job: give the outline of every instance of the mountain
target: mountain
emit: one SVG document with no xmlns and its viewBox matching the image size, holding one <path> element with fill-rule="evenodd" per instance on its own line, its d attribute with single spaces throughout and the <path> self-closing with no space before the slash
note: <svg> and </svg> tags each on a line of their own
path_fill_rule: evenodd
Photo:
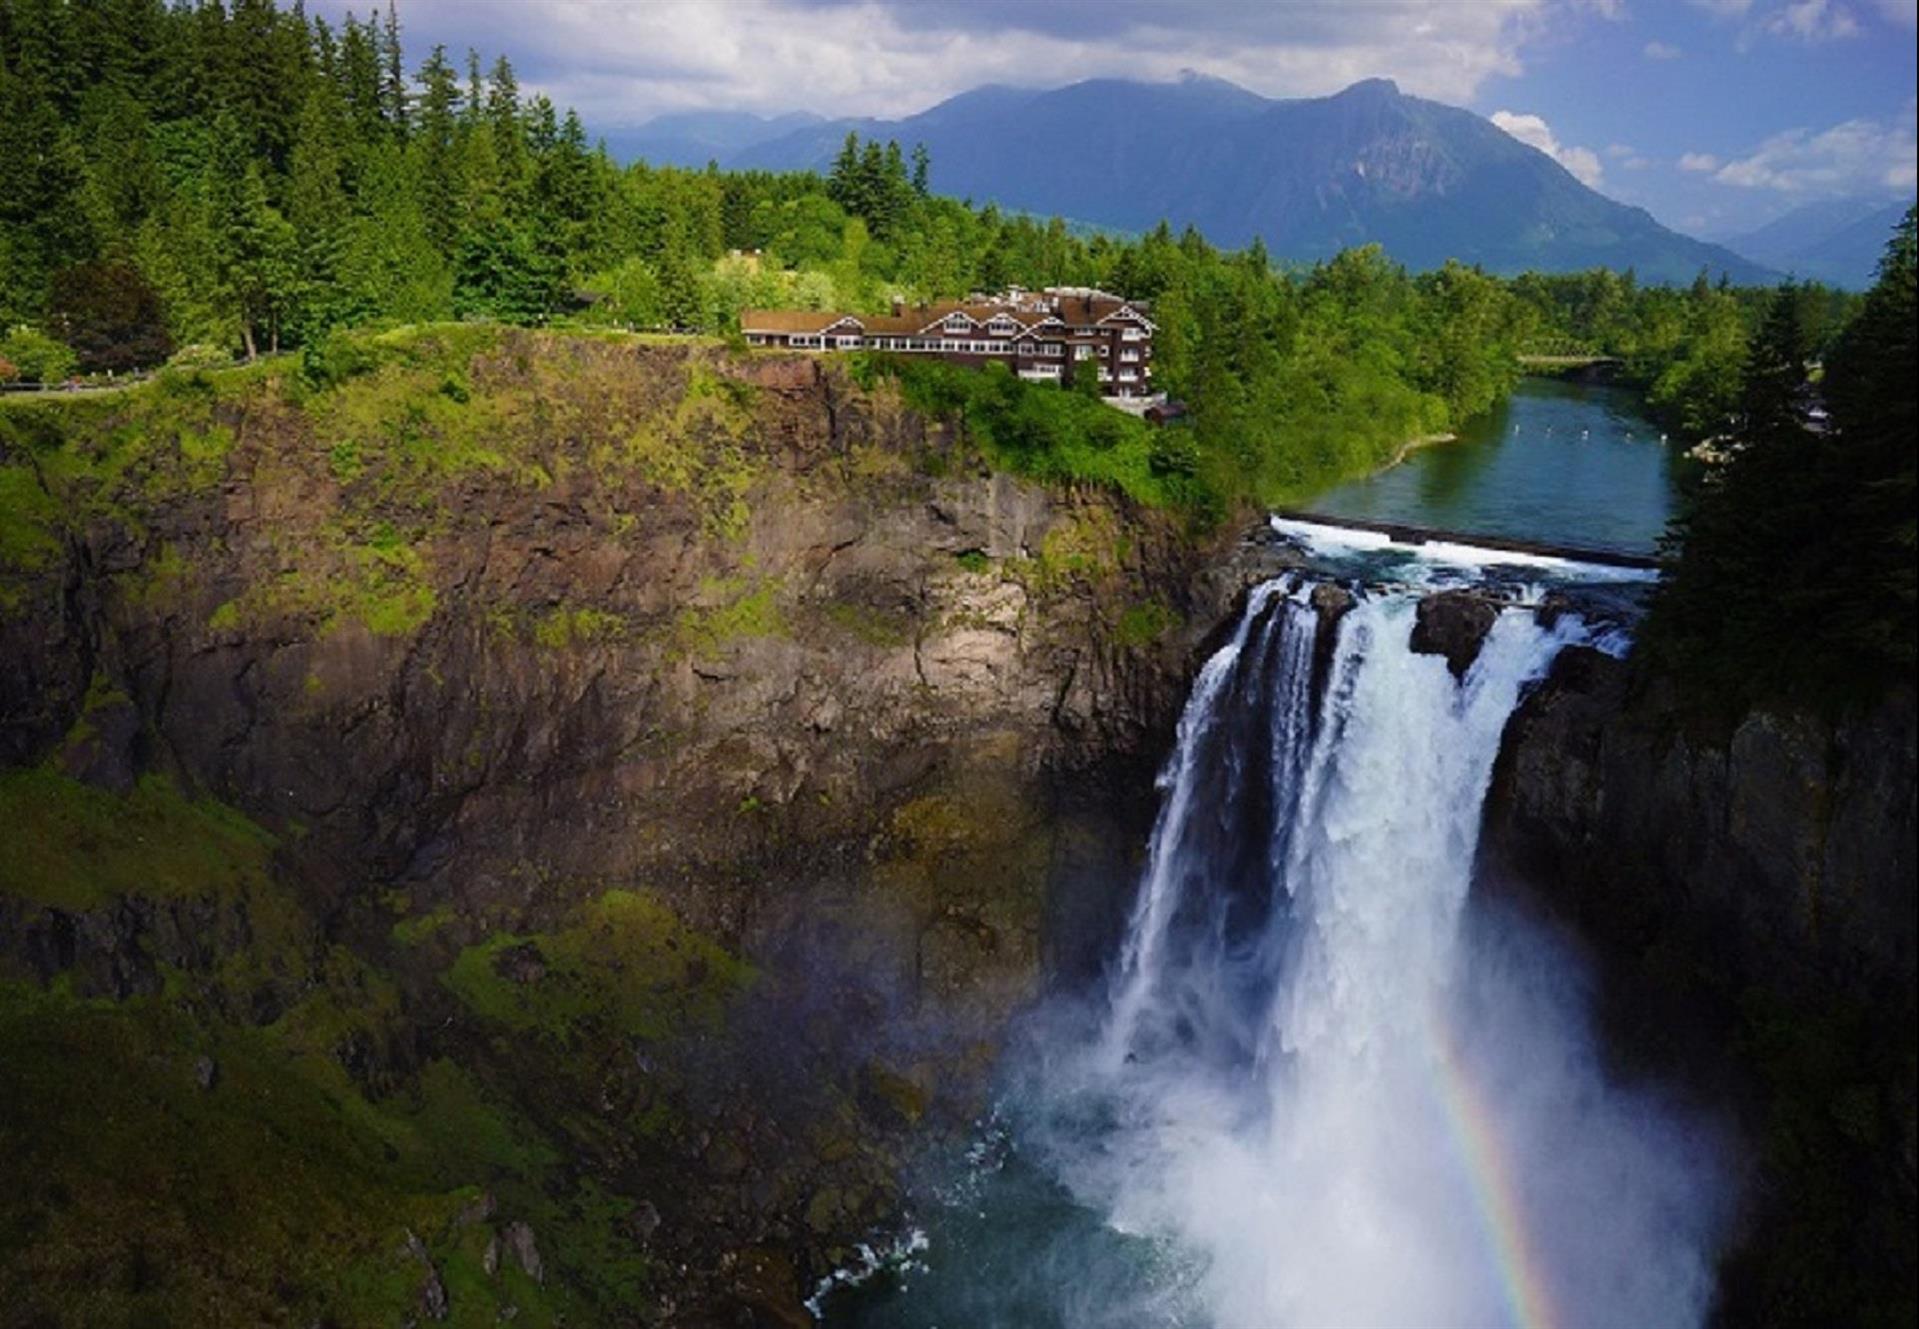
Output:
<svg viewBox="0 0 1919 1329">
<path fill-rule="evenodd" d="M 849 130 L 926 145 L 932 155 L 934 188 L 945 193 L 1137 232 L 1162 220 L 1198 226 L 1215 243 L 1237 247 L 1260 235 L 1277 257 L 1310 261 L 1373 240 L 1414 269 L 1437 267 L 1451 256 L 1501 272 L 1631 266 L 1646 280 L 1688 282 L 1703 268 L 1743 282 L 1764 282 L 1775 275 L 1739 254 L 1669 231 L 1644 211 L 1615 202 L 1581 184 L 1556 162 L 1471 112 L 1404 94 L 1389 80 L 1368 80 L 1324 99 L 1272 100 L 1218 79 L 1190 74 L 1167 84 L 1105 79 L 1045 91 L 982 87 L 900 121 L 828 121 L 747 146 L 722 160 L 726 166 L 824 170 Z"/>
<path fill-rule="evenodd" d="M 1856 198 L 1821 201 L 1804 205 L 1750 233 L 1725 239 L 1726 247 L 1757 262 L 1796 275 L 1859 291 L 1871 286 L 1886 244 L 1910 203 Z"/>
<path fill-rule="evenodd" d="M 635 128 L 610 130 L 602 135 L 610 153 L 620 161 L 644 160 L 653 163 L 697 168 L 762 142 L 787 136 L 823 120 L 812 112 L 793 112 L 770 118 L 744 112 L 713 111 L 679 113 L 660 116 Z"/>
</svg>

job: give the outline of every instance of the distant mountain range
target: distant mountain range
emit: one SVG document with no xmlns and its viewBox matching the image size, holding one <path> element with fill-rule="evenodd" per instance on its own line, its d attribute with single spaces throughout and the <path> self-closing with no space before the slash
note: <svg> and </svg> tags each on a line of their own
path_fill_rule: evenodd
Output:
<svg viewBox="0 0 1919 1329">
<path fill-rule="evenodd" d="M 1807 204 L 1752 232 L 1724 239 L 1725 246 L 1763 265 L 1800 277 L 1859 291 L 1871 286 L 1887 242 L 1912 201 L 1892 202 L 1871 198 L 1830 200 Z"/>
<path fill-rule="evenodd" d="M 799 111 L 770 118 L 744 112 L 711 111 L 668 114 L 633 129 L 615 130 L 602 135 L 610 153 L 622 161 L 645 160 L 654 164 L 702 168 L 710 161 L 723 160 L 751 146 L 787 136 L 823 122 L 821 115 Z"/>
<path fill-rule="evenodd" d="M 1425 270 L 1454 257 L 1502 273 L 1630 266 L 1645 280 L 1686 282 L 1702 269 L 1743 282 L 1765 282 L 1777 274 L 1735 252 L 1670 231 L 1642 210 L 1620 204 L 1583 185 L 1555 161 L 1471 112 L 1403 94 L 1388 80 L 1368 80 L 1324 99 L 1273 100 L 1215 78 L 1192 75 L 1167 83 L 1096 79 L 1045 92 L 986 85 L 903 120 L 839 119 L 806 124 L 718 154 L 722 166 L 826 170 L 848 131 L 926 145 L 932 157 L 932 184 L 940 192 L 1124 230 L 1145 231 L 1162 219 L 1197 226 L 1215 243 L 1238 248 L 1260 235 L 1277 258 L 1310 261 L 1374 240 L 1403 264 Z M 658 160 L 687 160 L 656 121 L 646 129 L 661 138 Z"/>
</svg>

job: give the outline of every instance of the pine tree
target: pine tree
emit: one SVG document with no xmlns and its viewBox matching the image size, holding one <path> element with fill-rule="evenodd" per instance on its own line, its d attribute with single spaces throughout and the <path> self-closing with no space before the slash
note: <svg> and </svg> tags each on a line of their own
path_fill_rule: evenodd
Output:
<svg viewBox="0 0 1919 1329">
<path fill-rule="evenodd" d="M 295 231 L 299 285 L 304 295 L 298 321 L 304 333 L 315 334 L 345 319 L 337 283 L 344 254 L 350 206 L 344 183 L 341 137 L 345 102 L 337 86 L 323 82 L 316 84 L 303 109 L 290 162 L 290 176 L 286 192 L 287 218 Z"/>
<path fill-rule="evenodd" d="M 862 186 L 860 167 L 860 140 L 857 132 L 849 131 L 829 172 L 826 187 L 827 196 L 850 214 L 864 215 L 866 199 Z"/>
<path fill-rule="evenodd" d="M 336 66 L 338 84 L 351 128 L 351 137 L 356 143 L 370 144 L 379 140 L 387 132 L 386 103 L 383 89 L 382 44 L 377 28 L 370 24 L 363 24 L 349 15 L 343 26 Z"/>
<path fill-rule="evenodd" d="M 458 172 L 457 137 L 461 96 L 455 70 L 447 59 L 444 47 L 436 45 L 417 73 L 421 90 L 411 122 L 413 141 L 419 162 L 421 193 L 430 235 L 442 254 L 451 254 L 457 245 L 462 193 Z"/>
<path fill-rule="evenodd" d="M 379 40 L 379 55 L 381 63 L 380 96 L 383 116 L 392 133 L 403 139 L 409 133 L 409 110 L 401 31 L 397 15 L 397 0 L 390 0 Z"/>
<path fill-rule="evenodd" d="M 526 186 L 529 173 L 526 142 L 517 80 L 511 65 L 504 55 L 496 60 L 489 76 L 485 114 L 491 133 L 500 186 L 509 207 L 516 207 Z"/>
</svg>

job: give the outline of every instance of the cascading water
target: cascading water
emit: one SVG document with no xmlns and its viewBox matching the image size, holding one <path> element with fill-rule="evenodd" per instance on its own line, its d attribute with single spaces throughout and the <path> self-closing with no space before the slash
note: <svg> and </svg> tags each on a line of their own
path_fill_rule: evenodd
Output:
<svg viewBox="0 0 1919 1329">
<path fill-rule="evenodd" d="M 964 1217 L 918 1263 L 921 1300 L 899 1296 L 848 1318 L 863 1324 L 946 1326 L 1212 1326 L 1218 1329 L 1531 1329 L 1698 1324 L 1710 1301 L 1713 1243 L 1726 1212 L 1710 1136 L 1646 1094 L 1609 1085 L 1591 1050 L 1576 962 L 1520 922 L 1466 910 L 1482 805 L 1503 726 L 1523 691 L 1585 627 L 1569 615 L 1544 628 L 1529 608 L 1501 612 L 1463 678 L 1410 646 L 1419 591 L 1374 588 L 1329 624 L 1303 578 L 1257 589 L 1231 639 L 1201 668 L 1181 722 L 1136 907 L 1107 995 L 1091 1009 L 1043 1018 L 1011 1077 L 998 1179 L 975 1180 L 952 1205 Z"/>
</svg>

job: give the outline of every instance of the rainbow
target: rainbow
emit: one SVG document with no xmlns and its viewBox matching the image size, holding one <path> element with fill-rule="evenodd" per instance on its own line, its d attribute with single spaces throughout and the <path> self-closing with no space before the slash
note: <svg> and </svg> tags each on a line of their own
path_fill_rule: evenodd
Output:
<svg viewBox="0 0 1919 1329">
<path fill-rule="evenodd" d="M 1530 1240 L 1511 1166 L 1486 1099 L 1462 1062 L 1443 1015 L 1435 1007 L 1430 1018 L 1438 1096 L 1464 1162 L 1464 1171 L 1475 1198 L 1516 1329 L 1555 1329 L 1562 1324 L 1544 1266 Z"/>
</svg>

